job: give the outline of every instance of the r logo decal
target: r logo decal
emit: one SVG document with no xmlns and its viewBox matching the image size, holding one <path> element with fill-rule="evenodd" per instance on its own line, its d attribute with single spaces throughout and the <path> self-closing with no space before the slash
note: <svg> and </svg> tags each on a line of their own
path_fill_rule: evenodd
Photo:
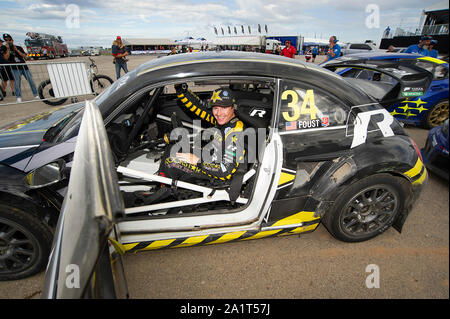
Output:
<svg viewBox="0 0 450 319">
<path fill-rule="evenodd" d="M 358 113 L 356 119 L 354 129 L 354 134 L 351 149 L 362 144 L 366 141 L 368 131 L 368 127 L 371 117 L 375 115 L 382 114 L 384 117 L 382 121 L 376 123 L 382 133 L 384 137 L 394 136 L 394 132 L 392 130 L 390 126 L 393 123 L 394 119 L 390 113 L 385 109 L 375 110 L 366 112 Z"/>
</svg>

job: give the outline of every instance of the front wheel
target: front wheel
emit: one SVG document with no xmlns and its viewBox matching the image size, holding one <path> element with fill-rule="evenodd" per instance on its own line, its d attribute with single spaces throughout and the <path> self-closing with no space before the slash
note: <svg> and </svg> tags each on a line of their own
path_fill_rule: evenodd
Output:
<svg viewBox="0 0 450 319">
<path fill-rule="evenodd" d="M 53 235 L 49 227 L 31 213 L 19 208 L 4 204 L 0 204 L 0 281 L 9 280 L 15 280 L 28 277 L 37 273 L 43 270 L 47 263 L 51 248 Z"/>
<path fill-rule="evenodd" d="M 338 196 L 334 211 L 329 212 L 324 216 L 323 221 L 324 225 L 333 236 L 338 239 L 347 242 L 361 242 L 372 238 L 382 233 L 390 227 L 399 213 L 403 210 L 405 204 L 406 196 L 405 188 L 397 178 L 387 174 L 378 174 L 361 179 L 348 187 L 343 193 Z"/>
<path fill-rule="evenodd" d="M 111 85 L 114 81 L 108 76 L 100 74 L 98 75 L 94 75 L 93 79 L 91 82 L 91 86 L 92 92 L 96 95 L 98 95 Z"/>
<path fill-rule="evenodd" d="M 425 128 L 431 129 L 431 128 L 439 126 L 449 117 L 449 99 L 438 102 L 431 110 L 429 110 L 424 123 Z"/>
<path fill-rule="evenodd" d="M 38 92 L 40 99 L 42 99 L 44 103 L 54 106 L 60 105 L 67 101 L 67 98 L 57 99 L 47 100 L 45 99 L 50 99 L 55 97 L 54 93 L 50 79 L 44 81 L 39 85 Z"/>
</svg>

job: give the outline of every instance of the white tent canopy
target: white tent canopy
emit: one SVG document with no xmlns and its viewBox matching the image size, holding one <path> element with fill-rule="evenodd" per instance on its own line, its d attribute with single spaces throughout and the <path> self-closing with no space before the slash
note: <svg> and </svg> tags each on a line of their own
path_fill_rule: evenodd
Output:
<svg viewBox="0 0 450 319">
<path fill-rule="evenodd" d="M 179 40 L 175 41 L 175 44 L 178 45 L 185 45 L 193 47 L 196 46 L 202 46 L 211 45 L 212 43 L 212 42 L 207 40 L 191 39 L 182 39 L 184 40 Z"/>
<path fill-rule="evenodd" d="M 312 45 L 327 46 L 329 43 L 329 39 L 310 38 L 305 37 L 304 40 L 304 45 L 308 45 L 306 46 Z"/>
<path fill-rule="evenodd" d="M 229 37 L 216 37 L 212 42 L 215 46 L 220 46 L 245 45 L 252 46 L 260 46 L 264 44 L 264 40 L 263 36 L 231 36 Z"/>
<path fill-rule="evenodd" d="M 124 45 L 176 45 L 176 43 L 174 40 L 163 38 L 123 38 L 122 41 Z"/>
</svg>

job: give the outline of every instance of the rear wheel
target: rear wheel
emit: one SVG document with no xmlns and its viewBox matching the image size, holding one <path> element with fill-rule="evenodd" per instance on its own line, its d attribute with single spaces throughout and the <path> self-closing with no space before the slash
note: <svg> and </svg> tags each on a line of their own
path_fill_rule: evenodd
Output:
<svg viewBox="0 0 450 319">
<path fill-rule="evenodd" d="M 393 223 L 397 215 L 403 210 L 406 198 L 405 188 L 398 179 L 388 174 L 380 174 L 367 177 L 349 186 L 343 193 L 339 195 L 335 206 L 335 210 L 326 214 L 323 220 L 324 224 L 330 233 L 337 239 L 348 242 L 361 242 L 373 238 L 387 230 Z"/>
<path fill-rule="evenodd" d="M 9 280 L 15 280 L 31 276 L 43 270 L 47 264 L 52 242 L 52 233 L 50 229 L 46 224 L 30 213 L 18 208 L 0 203 L 0 281 Z"/>
<path fill-rule="evenodd" d="M 431 128 L 439 126 L 449 117 L 449 100 L 443 100 L 438 103 L 430 110 L 429 111 L 425 119 L 425 124 L 424 122 L 426 128 Z"/>
</svg>

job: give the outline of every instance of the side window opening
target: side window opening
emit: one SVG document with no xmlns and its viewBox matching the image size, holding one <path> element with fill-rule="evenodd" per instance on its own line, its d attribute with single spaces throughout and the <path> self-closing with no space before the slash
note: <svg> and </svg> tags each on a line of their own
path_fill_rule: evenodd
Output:
<svg viewBox="0 0 450 319">
<path fill-rule="evenodd" d="M 316 88 L 310 88 L 305 84 L 299 84 L 292 82 L 284 82 L 281 89 L 280 96 L 281 99 L 280 104 L 281 106 L 278 124 L 278 131 L 285 132 L 297 130 L 317 129 L 345 125 L 347 118 L 347 112 L 345 106 L 337 99 Z"/>
<path fill-rule="evenodd" d="M 151 174 L 160 174 L 162 162 L 166 163 L 167 150 L 178 141 L 171 141 L 171 133 L 175 125 L 179 128 L 186 129 L 190 146 L 190 151 L 194 153 L 194 138 L 209 128 L 217 129 L 212 119 L 212 112 L 207 112 L 209 101 L 212 95 L 213 91 L 225 88 L 232 93 L 236 100 L 234 109 L 236 118 L 244 123 L 244 128 L 254 128 L 259 135 L 258 128 L 263 128 L 266 133 L 272 119 L 272 112 L 274 101 L 274 81 L 252 80 L 213 79 L 211 80 L 195 80 L 172 83 L 163 87 L 152 89 L 138 97 L 128 105 L 122 107 L 122 111 L 113 118 L 107 129 L 111 147 L 114 153 L 118 166 L 136 169 Z M 235 192 L 233 196 L 240 194 L 246 198 L 252 195 L 254 178 L 247 180 L 245 184 L 231 187 L 233 176 L 239 172 L 245 173 L 245 168 L 251 168 L 258 169 L 258 165 L 247 165 L 248 156 L 244 164 L 231 169 L 230 174 L 213 180 L 214 174 L 202 181 L 198 185 L 219 187 L 222 182 Z M 242 203 L 222 201 L 209 204 L 203 203 L 200 198 L 203 194 L 182 190 L 176 194 L 160 200 L 168 201 L 191 198 L 199 198 L 199 206 L 192 206 L 182 210 L 183 212 L 196 213 L 222 209 L 231 209 L 242 207 Z M 124 179 L 121 187 L 128 190 L 124 196 L 127 200 L 134 195 L 134 190 L 147 191 L 153 194 L 160 183 L 141 183 L 133 179 Z M 198 170 L 194 168 L 196 174 L 202 170 L 215 169 L 222 170 L 221 160 L 212 154 L 213 161 L 218 159 L 217 165 L 212 162 L 201 163 Z M 156 202 L 146 202 L 144 197 L 139 204 L 134 197 L 126 206 L 138 207 L 143 204 L 155 204 Z M 187 91 L 179 91 L 182 85 L 191 92 L 195 100 L 186 99 Z M 222 155 L 237 153 L 233 148 L 228 149 L 226 144 Z M 195 129 L 194 124 L 194 120 L 202 120 L 201 131 Z M 151 212 L 150 216 L 170 214 L 168 210 L 159 212 Z M 254 152 L 252 159 L 258 161 L 260 144 Z M 132 137 L 133 127 L 141 121 L 142 125 Z M 212 140 L 204 140 L 202 135 L 201 149 Z M 245 135 L 246 151 L 250 139 Z M 171 178 L 183 180 L 181 176 Z M 126 141 L 132 140 L 131 144 L 127 145 Z M 132 216 L 141 216 L 141 212 L 137 214 Z M 191 169 L 192 164 L 185 167 Z M 257 136 L 256 141 L 260 142 Z M 153 104 L 149 104 L 153 99 Z"/>
</svg>

